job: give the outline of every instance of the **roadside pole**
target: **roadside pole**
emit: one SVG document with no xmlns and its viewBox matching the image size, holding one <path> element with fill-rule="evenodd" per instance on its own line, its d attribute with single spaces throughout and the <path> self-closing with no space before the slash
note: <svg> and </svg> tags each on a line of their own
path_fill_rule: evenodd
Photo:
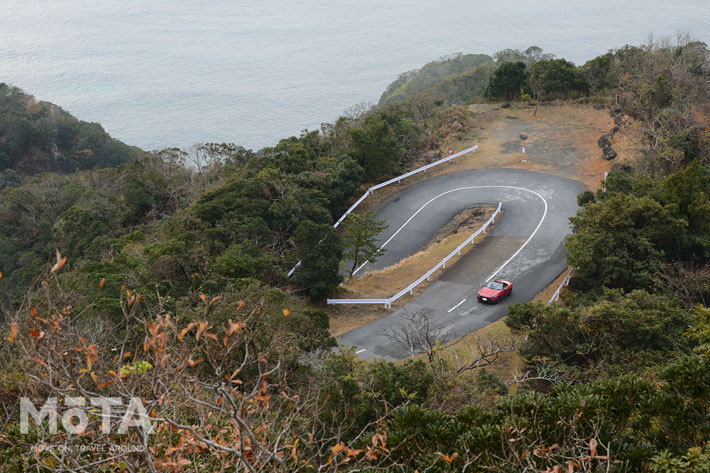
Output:
<svg viewBox="0 0 710 473">
<path fill-rule="evenodd" d="M 519 135 L 522 143 L 521 150 L 522 148 L 522 160 L 521 162 L 525 163 L 526 161 L 526 151 L 525 144 L 528 137 L 526 133 L 522 133 Z"/>
</svg>

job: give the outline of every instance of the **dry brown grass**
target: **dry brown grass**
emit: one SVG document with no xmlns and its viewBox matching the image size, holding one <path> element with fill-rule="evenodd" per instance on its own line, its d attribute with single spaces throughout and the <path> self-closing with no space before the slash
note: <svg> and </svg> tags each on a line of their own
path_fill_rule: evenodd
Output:
<svg viewBox="0 0 710 473">
<path fill-rule="evenodd" d="M 536 295 L 536 297 L 532 300 L 535 301 L 548 302 L 557 289 L 557 288 L 562 282 L 572 267 L 568 267 L 552 282 L 544 289 Z"/>
<path fill-rule="evenodd" d="M 477 338 L 490 339 L 499 343 L 504 343 L 515 338 L 511 331 L 505 324 L 504 319 L 502 319 L 444 345 L 440 350 L 439 356 L 446 359 L 455 360 L 458 364 L 463 365 L 481 355 L 476 348 Z M 514 379 L 515 375 L 524 371 L 526 363 L 517 350 L 501 354 L 495 363 L 484 368 L 494 373 L 505 381 Z M 417 355 L 422 359 L 426 358 L 422 355 Z"/>
</svg>

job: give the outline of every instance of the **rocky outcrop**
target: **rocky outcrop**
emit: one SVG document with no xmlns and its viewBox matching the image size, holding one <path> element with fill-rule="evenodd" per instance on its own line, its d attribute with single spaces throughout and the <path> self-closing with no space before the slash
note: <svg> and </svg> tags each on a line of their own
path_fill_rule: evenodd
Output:
<svg viewBox="0 0 710 473">
<path fill-rule="evenodd" d="M 630 165 L 619 163 L 615 163 L 610 170 L 610 172 L 630 172 L 632 169 Z"/>
<path fill-rule="evenodd" d="M 598 144 L 602 150 L 603 155 L 605 159 L 610 160 L 616 158 L 618 154 L 612 147 L 611 140 L 620 129 L 623 124 L 623 112 L 620 106 L 615 105 L 610 108 L 610 115 L 613 119 L 615 126 L 611 129 L 609 133 L 606 133 L 599 138 Z M 594 109 L 600 109 L 596 105 Z"/>
<path fill-rule="evenodd" d="M 617 157 L 617 154 L 615 150 L 610 146 L 609 147 L 603 148 L 603 155 L 605 159 L 610 160 L 611 160 Z"/>
</svg>

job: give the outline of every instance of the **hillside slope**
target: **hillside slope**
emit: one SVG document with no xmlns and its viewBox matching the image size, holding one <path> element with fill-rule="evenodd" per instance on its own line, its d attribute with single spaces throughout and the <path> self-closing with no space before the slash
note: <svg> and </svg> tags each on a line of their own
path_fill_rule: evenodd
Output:
<svg viewBox="0 0 710 473">
<path fill-rule="evenodd" d="M 5 176 L 5 180 L 12 179 L 14 173 L 20 176 L 52 171 L 64 173 L 96 167 L 114 166 L 128 161 L 136 149 L 110 137 L 98 123 L 91 123 L 79 120 L 58 106 L 48 102 L 38 101 L 18 88 L 4 83 L 0 83 L 0 170 Z"/>
</svg>

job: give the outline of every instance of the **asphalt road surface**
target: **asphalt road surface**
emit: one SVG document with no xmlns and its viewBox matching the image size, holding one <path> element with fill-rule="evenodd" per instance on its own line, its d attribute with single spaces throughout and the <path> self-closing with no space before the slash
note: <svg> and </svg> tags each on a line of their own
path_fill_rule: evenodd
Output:
<svg viewBox="0 0 710 473">
<path fill-rule="evenodd" d="M 388 228 L 377 237 L 387 251 L 375 264 L 369 264 L 356 274 L 363 274 L 368 270 L 387 267 L 420 250 L 447 223 L 457 214 L 471 205 L 480 204 L 496 205 L 502 201 L 503 214 L 496 218 L 496 224 L 481 243 L 475 244 L 472 249 L 444 272 L 417 298 L 386 317 L 342 335 L 339 341 L 344 345 L 353 347 L 358 355 L 364 358 L 402 359 L 410 354 L 408 349 L 393 341 L 386 335 L 404 324 L 406 314 L 428 313 L 431 329 L 443 343 L 478 329 L 503 317 L 509 304 L 531 300 L 566 268 L 564 241 L 570 230 L 569 218 L 577 212 L 577 195 L 585 189 L 580 182 L 544 174 L 512 169 L 490 169 L 465 171 L 439 176 L 410 187 L 392 197 L 381 208 L 376 217 L 386 220 Z M 487 281 L 500 278 L 513 282 L 513 294 L 496 305 L 481 304 L 476 299 L 476 293 Z M 392 281 L 393 295 L 412 281 Z"/>
</svg>

